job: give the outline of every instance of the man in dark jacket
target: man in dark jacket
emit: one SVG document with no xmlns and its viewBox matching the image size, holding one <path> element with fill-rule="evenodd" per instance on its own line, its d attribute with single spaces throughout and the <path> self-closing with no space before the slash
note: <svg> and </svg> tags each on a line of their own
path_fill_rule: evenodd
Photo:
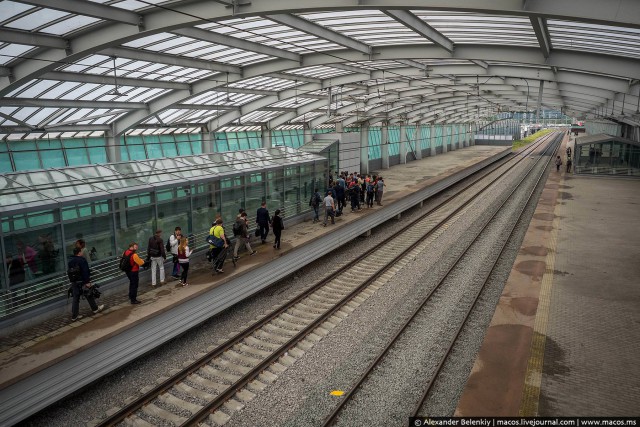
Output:
<svg viewBox="0 0 640 427">
<path fill-rule="evenodd" d="M 250 255 L 255 255 L 256 251 L 252 249 L 249 241 L 249 237 L 247 219 L 247 214 L 243 209 L 242 212 L 237 216 L 236 221 L 236 226 L 233 228 L 239 230 L 239 234 L 235 235 L 236 239 L 233 256 L 234 260 L 238 260 L 238 250 L 243 243 Z"/>
<path fill-rule="evenodd" d="M 160 284 L 165 285 L 165 275 L 164 262 L 166 259 L 166 249 L 162 237 L 162 230 L 157 230 L 153 236 L 149 238 L 147 253 L 151 261 L 152 288 L 156 286 L 156 270 L 159 269 L 160 273 Z"/>
<path fill-rule="evenodd" d="M 266 208 L 266 202 L 262 202 L 261 207 L 257 210 L 256 223 L 258 224 L 260 231 L 260 237 L 263 244 L 266 242 L 267 235 L 269 231 L 269 224 L 270 218 L 268 210 Z"/>
<path fill-rule="evenodd" d="M 80 298 L 83 293 L 84 289 L 89 289 L 92 285 L 90 282 L 90 272 L 88 263 L 83 256 L 81 248 L 75 247 L 72 254 L 74 254 L 68 264 L 68 270 L 72 287 L 72 293 L 73 297 L 72 304 L 72 316 L 71 320 L 75 321 L 83 317 L 79 315 L 79 304 Z M 104 305 L 97 305 L 92 295 L 88 293 L 85 297 L 91 308 L 94 314 L 98 313 L 104 309 Z"/>
</svg>

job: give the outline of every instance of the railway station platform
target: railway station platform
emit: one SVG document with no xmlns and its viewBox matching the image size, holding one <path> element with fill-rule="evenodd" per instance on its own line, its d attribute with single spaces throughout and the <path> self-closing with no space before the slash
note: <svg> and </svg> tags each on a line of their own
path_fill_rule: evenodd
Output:
<svg viewBox="0 0 640 427">
<path fill-rule="evenodd" d="M 141 280 L 139 291 L 140 305 L 130 305 L 126 287 L 106 292 L 98 302 L 107 308 L 97 315 L 92 315 L 85 300 L 81 301 L 81 312 L 85 317 L 75 322 L 70 321 L 70 300 L 64 315 L 0 338 L 0 407 L 4 408 L 0 424 L 30 415 L 138 357 L 160 343 L 166 342 L 220 312 L 294 272 L 304 266 L 388 220 L 395 218 L 440 191 L 510 153 L 510 147 L 472 146 L 378 171 L 384 178 L 386 186 L 382 205 L 352 213 L 347 206 L 343 216 L 336 218 L 336 225 L 324 227 L 311 221 L 312 214 L 299 224 L 288 224 L 286 217 L 281 250 L 272 248 L 273 234 L 269 235 L 267 244 L 252 243 L 258 254 L 250 257 L 243 248 L 236 269 L 228 259 L 222 275 L 212 276 L 212 269 L 201 254 L 192 258 L 188 287 L 181 287 L 167 275 L 167 284 L 152 288 L 148 280 Z M 39 396 L 40 407 L 25 407 L 24 402 L 33 402 L 35 394 Z M 65 373 L 74 371 L 73 378 Z"/>
<path fill-rule="evenodd" d="M 640 214 L 640 183 L 639 179 L 581 176 L 552 170 L 537 207 L 455 412 L 455 416 L 637 416 L 640 399 L 640 368 L 637 351 L 640 346 L 640 279 Z M 575 141 L 566 136 L 560 153 Z"/>
</svg>

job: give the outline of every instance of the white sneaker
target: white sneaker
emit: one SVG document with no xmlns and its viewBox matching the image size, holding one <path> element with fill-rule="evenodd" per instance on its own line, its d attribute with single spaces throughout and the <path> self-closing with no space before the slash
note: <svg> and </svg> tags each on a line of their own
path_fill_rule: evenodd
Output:
<svg viewBox="0 0 640 427">
<path fill-rule="evenodd" d="M 97 309 L 92 312 L 95 314 L 96 314 L 102 311 L 105 307 L 104 303 L 103 305 L 99 305 Z"/>
</svg>

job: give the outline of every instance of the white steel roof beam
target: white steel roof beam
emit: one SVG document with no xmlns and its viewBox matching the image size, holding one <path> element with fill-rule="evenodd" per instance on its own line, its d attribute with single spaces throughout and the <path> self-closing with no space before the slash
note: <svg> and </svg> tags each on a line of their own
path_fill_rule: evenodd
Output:
<svg viewBox="0 0 640 427">
<path fill-rule="evenodd" d="M 530 21 L 534 30 L 536 36 L 541 50 L 544 57 L 548 58 L 552 50 L 551 38 L 547 26 L 546 21 L 543 17 L 535 16 L 530 16 Z"/>
<path fill-rule="evenodd" d="M 454 43 L 441 33 L 407 10 L 384 10 L 382 11 L 400 23 L 426 38 L 438 46 L 451 53 L 454 49 Z"/>
<path fill-rule="evenodd" d="M 25 31 L 15 30 L 4 28 L 0 30 L 0 42 L 21 44 L 24 45 L 30 45 L 49 48 L 60 49 L 67 49 L 69 46 L 68 42 L 65 38 L 40 33 L 36 33 Z"/>
<path fill-rule="evenodd" d="M 242 70 L 241 67 L 219 62 L 166 54 L 160 52 L 156 52 L 120 47 L 113 47 L 97 52 L 100 54 L 122 58 L 145 61 L 153 63 L 158 63 L 183 67 L 189 67 L 199 69 L 222 72 L 226 72 L 234 74 L 241 74 Z"/>
<path fill-rule="evenodd" d="M 114 78 L 112 74 L 101 75 L 91 74 L 57 71 L 53 71 L 45 74 L 41 77 L 42 79 L 68 82 L 89 83 L 104 85 L 114 85 Z M 157 80 L 122 77 L 118 76 L 118 86 L 148 87 L 151 88 L 174 89 L 189 89 L 189 84 L 176 82 Z"/>
<path fill-rule="evenodd" d="M 66 100 L 68 99 L 40 99 L 18 98 L 0 98 L 0 105 L 7 106 L 30 107 L 55 108 L 97 108 L 120 109 L 134 110 L 137 109 L 144 109 L 148 106 L 145 103 L 137 102 L 102 101 Z"/>
<path fill-rule="evenodd" d="M 326 40 L 353 50 L 358 51 L 370 57 L 372 48 L 368 45 L 352 38 L 331 30 L 325 27 L 294 15 L 288 14 L 278 14 L 276 15 L 266 15 L 267 18 L 284 25 L 303 32 Z"/>
<path fill-rule="evenodd" d="M 198 28 L 184 28 L 171 31 L 176 34 L 182 35 L 187 37 L 212 43 L 232 47 L 246 51 L 253 52 L 298 62 L 301 62 L 301 55 L 296 53 L 266 45 L 241 39 L 227 35 L 205 30 Z"/>
<path fill-rule="evenodd" d="M 142 26 L 143 22 L 141 16 L 134 12 L 121 8 L 109 6 L 94 2 L 79 0 L 20 0 L 20 2 L 45 8 L 58 10 L 74 14 L 89 16 L 105 20 L 118 22 L 136 26 Z"/>
</svg>

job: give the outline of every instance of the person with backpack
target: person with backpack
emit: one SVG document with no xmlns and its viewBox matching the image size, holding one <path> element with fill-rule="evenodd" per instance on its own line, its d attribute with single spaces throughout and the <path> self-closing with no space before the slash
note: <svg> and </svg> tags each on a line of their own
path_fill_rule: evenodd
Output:
<svg viewBox="0 0 640 427">
<path fill-rule="evenodd" d="M 345 187 L 341 185 L 340 184 L 340 180 L 338 180 L 338 181 L 334 187 L 336 197 L 335 201 L 337 204 L 337 209 L 336 216 L 340 216 L 344 207 L 346 203 L 345 194 Z M 344 182 L 344 180 L 341 181 Z"/>
<path fill-rule="evenodd" d="M 280 249 L 281 235 L 282 230 L 284 229 L 284 225 L 282 217 L 280 217 L 280 211 L 281 210 L 277 209 L 274 214 L 271 220 L 271 223 L 275 239 L 273 247 L 276 249 Z"/>
<path fill-rule="evenodd" d="M 120 268 L 124 271 L 129 279 L 129 297 L 131 304 L 139 304 L 142 302 L 137 299 L 137 294 L 139 282 L 139 269 L 145 262 L 137 255 L 138 243 L 132 242 L 122 256 L 120 264 Z"/>
<path fill-rule="evenodd" d="M 351 207 L 351 211 L 354 212 L 357 210 L 361 210 L 360 203 L 360 187 L 357 182 L 358 181 L 352 181 L 350 189 Z"/>
<path fill-rule="evenodd" d="M 244 209 L 237 217 L 235 222 L 233 226 L 233 233 L 236 238 L 236 241 L 234 246 L 233 259 L 238 261 L 238 251 L 243 242 L 245 246 L 250 255 L 255 255 L 256 251 L 252 249 L 249 240 L 250 238 L 248 230 L 248 224 L 247 215 Z"/>
<path fill-rule="evenodd" d="M 556 166 L 557 173 L 558 171 L 559 173 L 560 167 L 563 163 L 561 159 L 560 155 L 558 155 L 555 162 Z"/>
<path fill-rule="evenodd" d="M 90 272 L 88 263 L 83 254 L 83 249 L 76 246 L 73 250 L 73 255 L 69 261 L 67 273 L 71 284 L 72 300 L 72 313 L 71 320 L 75 321 L 84 317 L 79 314 L 79 304 L 81 295 L 85 294 L 85 298 L 89 304 L 91 309 L 94 314 L 98 313 L 104 309 L 104 304 L 98 306 L 91 292 L 84 294 L 84 289 L 89 289 L 93 286 L 90 281 Z"/>
<path fill-rule="evenodd" d="M 165 285 L 165 277 L 164 262 L 166 259 L 166 255 L 165 246 L 162 237 L 162 230 L 156 230 L 155 234 L 149 238 L 148 244 L 147 253 L 151 261 L 151 267 L 152 287 L 156 287 L 157 283 L 156 278 L 156 270 L 159 269 L 160 275 L 159 273 L 160 284 Z"/>
<path fill-rule="evenodd" d="M 170 237 L 167 243 L 167 251 L 171 253 L 173 257 L 173 266 L 172 277 L 175 279 L 179 279 L 180 267 L 178 256 L 178 246 L 180 241 L 182 237 L 181 232 L 181 227 L 177 226 L 179 227 L 175 227 L 174 233 Z"/>
<path fill-rule="evenodd" d="M 375 191 L 374 183 L 371 177 L 367 175 L 366 184 L 366 203 L 368 208 L 372 208 L 374 199 Z"/>
<path fill-rule="evenodd" d="M 214 271 L 218 273 L 223 273 L 223 266 L 225 258 L 221 253 L 228 248 L 228 242 L 224 233 L 223 222 L 222 218 L 217 218 L 209 232 L 209 237 L 212 239 L 207 239 L 210 245 L 210 254 L 213 265 Z"/>
<path fill-rule="evenodd" d="M 178 248 L 178 256 L 179 262 L 182 268 L 182 272 L 181 277 L 179 284 L 184 287 L 188 285 L 187 281 L 189 266 L 189 257 L 192 252 L 189 248 L 187 238 L 182 236 Z"/>
<path fill-rule="evenodd" d="M 322 198 L 317 188 L 314 188 L 314 193 L 311 197 L 311 199 L 309 205 L 313 208 L 314 212 L 313 223 L 319 222 L 319 208 L 322 201 Z"/>
</svg>

